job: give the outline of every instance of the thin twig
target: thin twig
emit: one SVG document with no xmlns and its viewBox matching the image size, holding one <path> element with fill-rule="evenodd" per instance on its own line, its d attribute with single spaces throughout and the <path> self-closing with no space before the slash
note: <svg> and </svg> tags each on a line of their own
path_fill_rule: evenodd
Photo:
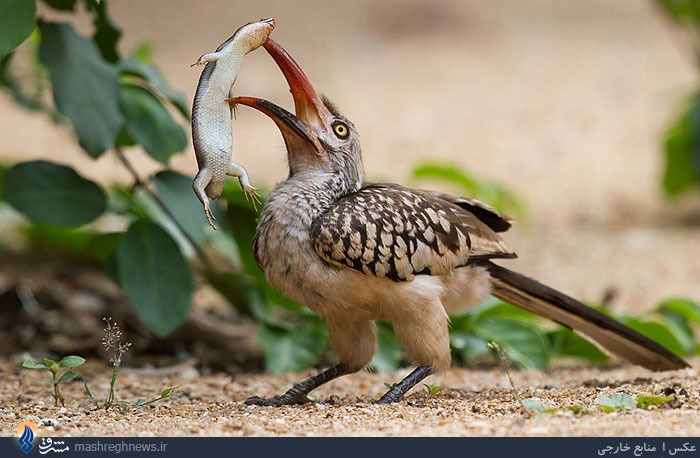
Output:
<svg viewBox="0 0 700 458">
<path fill-rule="evenodd" d="M 505 350 L 502 348 L 495 342 L 489 342 L 488 346 L 495 350 L 504 368 L 508 378 L 512 391 L 514 397 L 519 403 L 522 409 L 529 418 L 533 418 L 532 412 L 525 406 L 522 399 L 518 393 L 510 373 L 505 354 Z"/>
<path fill-rule="evenodd" d="M 135 185 L 144 190 L 157 204 L 163 212 L 171 221 L 192 247 L 200 260 L 207 270 L 215 270 L 212 261 L 191 236 L 180 224 L 172 213 L 156 193 L 149 187 L 147 183 L 142 180 L 134 167 L 129 161 L 119 146 L 115 146 L 114 149 L 119 160 L 133 177 Z"/>
</svg>

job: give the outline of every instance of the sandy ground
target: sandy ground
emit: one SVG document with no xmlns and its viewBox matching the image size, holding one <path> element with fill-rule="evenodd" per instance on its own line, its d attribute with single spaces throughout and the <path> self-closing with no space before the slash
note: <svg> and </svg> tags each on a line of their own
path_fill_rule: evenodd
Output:
<svg viewBox="0 0 700 458">
<path fill-rule="evenodd" d="M 417 162 L 442 159 L 464 167 L 476 175 L 506 184 L 526 201 L 530 221 L 516 226 L 507 237 L 521 257 L 509 265 L 581 298 L 598 301 L 609 291 L 616 292 L 611 305 L 614 310 L 639 313 L 653 308 L 660 299 L 675 295 L 700 299 L 700 251 L 697 196 L 670 204 L 658 192 L 661 169 L 660 134 L 696 81 L 696 73 L 680 41 L 649 2 L 623 0 L 491 2 L 487 0 L 322 2 L 123 0 L 111 4 L 116 21 L 124 27 L 124 52 L 143 41 L 151 42 L 156 62 L 174 86 L 191 97 L 200 72 L 188 66 L 201 54 L 213 49 L 243 22 L 271 15 L 278 21 L 274 36 L 293 54 L 319 90 L 330 96 L 356 124 L 362 136 L 367 177 L 402 182 Z M 112 434 L 145 434 L 478 435 L 700 435 L 697 376 L 693 371 L 656 375 L 660 385 L 678 383 L 692 393 L 679 409 L 577 417 L 565 413 L 525 421 L 505 384 L 503 371 L 452 371 L 442 378 L 443 385 L 467 391 L 447 391 L 421 406 L 377 407 L 353 402 L 357 396 L 364 402 L 381 392 L 384 382 L 398 379 L 398 374 L 362 374 L 348 377 L 319 392 L 319 399 L 334 393 L 342 399 L 339 405 L 316 405 L 276 410 L 244 407 L 234 402 L 252 394 L 271 394 L 285 388 L 298 374 L 276 377 L 241 374 L 232 379 L 225 375 L 154 378 L 151 383 L 134 374 L 126 376 L 125 390 L 156 392 L 166 384 L 185 384 L 180 397 L 134 413 L 91 413 L 75 399 L 63 414 L 53 408 L 38 375 L 19 374 L 5 361 L 0 386 L 0 432 L 10 435 L 18 418 L 59 417 L 58 433 L 89 435 Z M 0 93 L 0 162 L 46 158 L 71 164 L 90 178 L 106 181 L 127 178 L 112 155 L 87 162 L 69 134 L 42 117 L 23 112 Z M 517 387 L 556 405 L 590 404 L 599 390 L 649 391 L 649 372 L 625 366 L 616 370 L 570 369 L 515 374 Z M 235 127 L 235 160 L 245 163 L 255 184 L 269 188 L 286 175 L 282 141 L 273 124 L 257 113 L 241 110 Z M 281 75 L 263 52 L 251 54 L 237 84 L 241 94 L 262 96 L 290 108 L 291 100 Z M 176 168 L 191 174 L 196 166 L 191 148 L 172 162 Z M 616 387 L 582 387 L 583 380 L 620 381 Z M 144 175 L 159 167 L 133 150 Z M 539 391 L 545 384 L 555 385 L 555 390 Z M 78 400 L 80 386 L 69 387 Z"/>
<path fill-rule="evenodd" d="M 355 374 L 330 383 L 314 392 L 319 403 L 279 408 L 245 406 L 241 401 L 253 394 L 269 395 L 286 390 L 290 384 L 309 374 L 292 374 L 277 376 L 243 374 L 233 377 L 222 374 L 201 376 L 192 368 L 170 375 L 161 375 L 158 371 L 122 370 L 117 386 L 117 398 L 134 401 L 141 397 L 149 399 L 168 386 L 180 384 L 182 388 L 170 399 L 128 412 L 95 410 L 83 398 L 81 382 L 65 387 L 66 407 L 54 407 L 45 374 L 25 370 L 19 378 L 6 360 L 0 364 L 3 387 L 0 391 L 0 435 L 13 435 L 20 418 L 40 425 L 39 436 L 281 436 L 675 436 L 698 436 L 700 432 L 700 386 L 694 369 L 652 375 L 643 369 L 624 367 L 604 370 L 576 367 L 554 369 L 547 373 L 532 371 L 512 373 L 517 392 L 523 398 L 537 398 L 546 406 L 563 410 L 527 418 L 521 409 L 502 369 L 482 370 L 453 369 L 445 374 L 428 379 L 429 383 L 440 383 L 444 390 L 428 399 L 421 388 L 416 389 L 401 402 L 385 407 L 369 403 L 385 392 L 384 382 L 391 383 L 408 373 Z M 623 392 L 633 395 L 648 394 L 653 388 L 657 394 L 669 387 L 679 392 L 684 387 L 688 395 L 678 395 L 678 408 L 658 407 L 605 414 L 596 401 L 598 395 Z M 110 371 L 104 368 L 90 368 L 82 373 L 88 374 L 93 393 L 106 393 Z M 596 412 L 576 416 L 565 409 L 573 404 Z"/>
</svg>

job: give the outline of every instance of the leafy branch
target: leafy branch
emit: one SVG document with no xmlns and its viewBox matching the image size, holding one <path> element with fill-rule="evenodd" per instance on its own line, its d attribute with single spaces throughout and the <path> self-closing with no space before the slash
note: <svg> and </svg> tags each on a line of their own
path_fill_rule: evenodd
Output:
<svg viewBox="0 0 700 458">
<path fill-rule="evenodd" d="M 191 309 L 196 275 L 222 294 L 242 316 L 253 318 L 259 325 L 269 367 L 277 370 L 300 369 L 313 363 L 327 345 L 327 334 L 321 321 L 267 285 L 250 252 L 257 214 L 234 184 L 226 184 L 223 197 L 213 205 L 222 229 L 216 233 L 209 229 L 191 187 L 191 179 L 168 168 L 171 157 L 187 146 L 187 134 L 182 122 L 189 120 L 189 107 L 183 96 L 172 88 L 152 62 L 149 48 L 141 44 L 127 57 L 119 53 L 120 30 L 109 15 L 107 0 L 42 0 L 48 7 L 78 15 L 81 4 L 92 19 L 93 33 L 90 37 L 79 35 L 69 23 L 53 22 L 37 17 L 36 0 L 17 0 L 7 6 L 12 13 L 0 17 L 0 88 L 10 94 L 21 106 L 47 114 L 57 122 L 72 129 L 78 142 L 89 159 L 112 153 L 132 177 L 134 185 L 128 188 L 116 185 L 105 187 L 65 165 L 47 161 L 27 161 L 0 170 L 0 199 L 25 217 L 25 234 L 36 243 L 48 244 L 97 262 L 122 289 L 140 322 L 158 337 L 168 336 L 183 323 Z M 140 149 L 164 166 L 162 171 L 144 178 L 133 164 L 134 149 Z M 109 216 L 109 233 L 99 221 Z M 33 69 L 31 75 L 19 74 L 26 67 Z M 190 263 L 193 254 L 200 263 Z M 272 304 L 283 306 L 275 311 Z"/>
<path fill-rule="evenodd" d="M 70 128 L 88 159 L 112 153 L 132 177 L 133 187 L 104 186 L 62 164 L 45 161 L 22 162 L 0 170 L 0 200 L 25 217 L 24 232 L 34 243 L 52 244 L 97 263 L 121 287 L 140 322 L 154 334 L 163 337 L 175 331 L 189 315 L 196 282 L 205 282 L 221 294 L 239 313 L 257 324 L 268 370 L 275 372 L 299 370 L 316 363 L 329 347 L 328 331 L 320 318 L 268 286 L 250 250 L 257 214 L 234 183 L 227 183 L 222 199 L 213 206 L 222 230 L 214 234 L 208 227 L 200 205 L 191 190 L 191 178 L 169 169 L 169 160 L 187 146 L 188 105 L 183 96 L 171 87 L 152 61 L 149 48 L 141 44 L 126 57 L 119 54 L 120 29 L 109 16 L 108 0 L 6 0 L 8 14 L 0 15 L 0 89 L 11 95 L 17 103 Z M 506 351 L 506 358 L 516 366 L 546 368 L 554 357 L 563 356 L 602 362 L 608 358 L 593 345 L 564 328 L 554 328 L 529 314 L 499 301 L 491 301 L 463 315 L 452 317 L 451 342 L 455 362 L 465 364 L 489 356 L 488 342 L 495 341 Z M 698 354 L 696 331 L 700 316 L 697 303 L 683 299 L 672 299 L 662 303 L 650 317 L 621 317 L 627 324 L 681 355 Z M 667 192 L 680 194 L 697 182 L 700 175 L 700 96 L 669 133 L 667 144 Z M 436 180 L 493 205 L 500 211 L 524 215 L 525 205 L 505 186 L 479 179 L 449 164 L 426 163 L 417 166 L 410 177 L 415 181 Z M 392 370 L 402 363 L 402 351 L 389 324 L 378 322 L 378 351 L 372 363 L 381 370 Z M 92 22 L 92 36 L 79 35 L 69 23 L 47 21 L 37 16 L 36 1 L 43 1 L 48 7 L 77 15 L 86 10 Z M 699 1 L 657 0 L 673 14 L 698 31 L 700 13 Z M 139 149 L 162 165 L 161 171 L 143 178 L 132 162 Z M 59 384 L 54 388 L 55 402 L 61 402 Z M 32 68 L 30 75 L 20 73 L 22 68 Z M 110 225 L 99 224 L 108 217 Z"/>
</svg>

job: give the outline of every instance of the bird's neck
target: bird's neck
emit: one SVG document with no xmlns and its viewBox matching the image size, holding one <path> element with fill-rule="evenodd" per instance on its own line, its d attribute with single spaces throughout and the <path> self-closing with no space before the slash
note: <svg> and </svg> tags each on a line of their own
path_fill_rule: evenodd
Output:
<svg viewBox="0 0 700 458">
<path fill-rule="evenodd" d="M 280 205 L 288 212 L 298 213 L 302 220 L 309 223 L 314 220 L 322 213 L 332 206 L 337 200 L 359 189 L 362 185 L 362 179 L 352 178 L 342 173 L 338 173 L 311 171 L 305 171 L 292 174 L 283 182 L 278 185 L 268 197 L 268 203 L 273 207 Z"/>
<path fill-rule="evenodd" d="M 331 172 L 323 171 L 307 171 L 291 174 L 286 181 L 292 186 L 303 193 L 310 193 L 322 200 L 328 201 L 328 205 L 349 194 L 358 190 L 362 185 L 362 177 L 355 174 L 345 173 L 343 170 Z"/>
</svg>

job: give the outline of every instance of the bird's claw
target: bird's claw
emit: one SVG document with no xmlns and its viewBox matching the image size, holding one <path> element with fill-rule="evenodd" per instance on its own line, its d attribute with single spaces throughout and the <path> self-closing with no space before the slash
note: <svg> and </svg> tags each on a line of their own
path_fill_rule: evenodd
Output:
<svg viewBox="0 0 700 458">
<path fill-rule="evenodd" d="M 385 396 L 372 402 L 372 404 L 377 405 L 387 405 L 398 401 L 402 399 L 402 397 L 394 398 L 390 398 L 390 397 Z"/>
<path fill-rule="evenodd" d="M 304 404 L 312 402 L 305 394 L 299 393 L 291 395 L 288 392 L 284 395 L 279 395 L 268 398 L 264 398 L 257 396 L 252 396 L 244 401 L 244 405 L 254 405 L 272 407 L 280 407 L 284 405 L 289 405 Z"/>
</svg>

